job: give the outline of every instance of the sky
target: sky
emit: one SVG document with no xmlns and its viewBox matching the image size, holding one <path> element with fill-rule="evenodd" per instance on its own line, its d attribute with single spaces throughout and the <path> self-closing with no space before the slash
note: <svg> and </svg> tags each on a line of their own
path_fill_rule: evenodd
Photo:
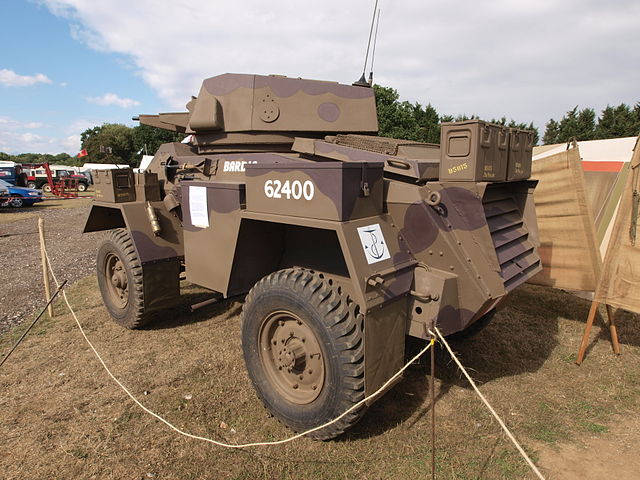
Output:
<svg viewBox="0 0 640 480">
<path fill-rule="evenodd" d="M 297 0 L 99 0 L 0 0 L 3 21 L 0 30 L 0 151 L 14 154 L 27 152 L 76 154 L 80 149 L 80 133 L 86 129 L 105 123 L 135 124 L 132 115 L 184 110 L 191 95 L 197 95 L 202 79 L 228 72 L 274 74 L 351 83 L 361 76 L 375 0 L 305 2 Z M 374 83 L 397 89 L 402 100 L 433 105 L 441 115 L 473 114 L 488 120 L 505 116 L 518 122 L 533 122 L 542 134 L 549 118 L 559 119 L 575 106 L 594 108 L 598 114 L 605 106 L 640 102 L 640 3 L 636 0 L 603 0 L 471 1 L 379 0 L 380 17 L 374 65 Z"/>
</svg>

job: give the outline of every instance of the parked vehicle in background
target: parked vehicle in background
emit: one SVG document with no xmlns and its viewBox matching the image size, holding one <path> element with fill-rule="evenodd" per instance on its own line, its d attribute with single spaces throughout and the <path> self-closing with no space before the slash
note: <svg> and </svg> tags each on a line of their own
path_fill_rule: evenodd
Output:
<svg viewBox="0 0 640 480">
<path fill-rule="evenodd" d="M 80 192 L 86 191 L 89 185 L 89 180 L 85 175 L 73 173 L 65 169 L 54 168 L 56 166 L 50 166 L 53 180 L 57 182 L 64 182 L 65 188 L 68 189 L 76 189 Z M 50 193 L 51 189 L 45 168 L 43 166 L 38 168 L 30 169 L 27 179 L 27 186 L 31 188 L 41 189 L 45 192 Z"/>
<path fill-rule="evenodd" d="M 41 190 L 24 187 L 19 187 L 9 183 L 4 180 L 0 179 L 0 206 L 10 206 L 16 208 L 24 206 L 32 206 L 34 203 L 43 201 L 43 194 Z M 7 190 L 7 196 L 2 196 L 2 191 Z"/>
<path fill-rule="evenodd" d="M 9 196 L 9 192 L 8 187 L 5 186 L 4 183 L 2 184 L 0 184 L 0 204 L 5 202 L 8 198 Z"/>
<path fill-rule="evenodd" d="M 21 164 L 10 161 L 0 161 L 0 179 L 4 180 L 10 184 L 18 186 L 27 186 L 27 172 L 23 171 L 23 168 Z"/>
</svg>

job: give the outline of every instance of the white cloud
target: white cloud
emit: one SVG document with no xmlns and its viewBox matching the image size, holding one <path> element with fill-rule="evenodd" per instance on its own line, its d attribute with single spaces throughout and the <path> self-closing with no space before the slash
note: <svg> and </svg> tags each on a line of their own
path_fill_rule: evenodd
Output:
<svg viewBox="0 0 640 480">
<path fill-rule="evenodd" d="M 404 99 L 433 104 L 441 114 L 475 113 L 484 118 L 506 116 L 522 121 L 534 120 L 540 128 L 551 117 L 558 117 L 577 104 L 598 109 L 608 104 L 635 103 L 638 99 L 640 53 L 636 23 L 640 15 L 640 2 L 633 0 L 606 2 L 591 0 L 540 1 L 531 3 L 499 0 L 492 2 L 426 2 L 419 0 L 405 0 L 401 2 L 381 1 L 382 12 L 375 63 L 377 83 L 396 88 Z M 303 9 L 298 1 L 237 0 L 233 2 L 212 2 L 208 0 L 176 0 L 159 8 L 156 0 L 96 2 L 92 0 L 43 0 L 52 12 L 69 20 L 74 36 L 96 50 L 119 53 L 129 58 L 140 76 L 166 101 L 170 108 L 183 108 L 190 95 L 197 94 L 202 79 L 224 72 L 271 73 L 339 81 L 348 83 L 360 77 L 373 3 L 369 0 L 305 2 Z"/>
<path fill-rule="evenodd" d="M 52 129 L 51 125 L 40 122 L 23 122 L 4 116 L 0 116 L 0 151 L 12 154 L 16 154 L 28 152 L 56 154 L 62 152 L 74 154 L 80 150 L 80 133 L 87 128 L 100 124 L 100 122 L 93 122 L 89 120 L 79 120 L 61 129 L 63 136 L 59 137 L 54 133 L 44 133 L 42 129 Z"/>
<path fill-rule="evenodd" d="M 46 75 L 39 73 L 31 76 L 27 75 L 21 75 L 9 69 L 0 69 L 0 85 L 12 87 L 22 87 L 34 85 L 38 83 L 51 83 L 51 80 Z"/>
<path fill-rule="evenodd" d="M 20 129 L 33 129 L 48 128 L 51 126 L 40 122 L 35 121 L 27 122 L 23 122 L 4 116 L 0 116 L 0 127 L 14 131 Z"/>
<path fill-rule="evenodd" d="M 105 93 L 104 95 L 97 97 L 90 97 L 86 100 L 91 103 L 103 106 L 117 106 L 123 108 L 129 108 L 135 106 L 140 105 L 140 102 L 132 99 L 119 97 L 117 94 L 111 93 Z"/>
</svg>

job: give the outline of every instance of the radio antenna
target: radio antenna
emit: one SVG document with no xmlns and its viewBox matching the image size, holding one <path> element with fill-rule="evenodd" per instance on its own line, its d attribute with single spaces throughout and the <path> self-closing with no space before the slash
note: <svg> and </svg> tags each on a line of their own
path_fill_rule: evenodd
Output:
<svg viewBox="0 0 640 480">
<path fill-rule="evenodd" d="M 360 79 L 352 85 L 359 86 L 370 86 L 365 77 L 367 64 L 368 62 L 369 52 L 376 17 L 376 13 L 378 9 L 378 0 L 376 0 L 373 11 L 372 19 L 367 47 L 366 52 L 364 65 L 362 75 Z"/>
<path fill-rule="evenodd" d="M 368 84 L 373 86 L 373 79 L 374 61 L 376 49 L 378 30 L 379 23 L 381 10 L 378 9 L 374 36 L 373 43 L 373 47 L 371 59 L 371 63 Z"/>
</svg>

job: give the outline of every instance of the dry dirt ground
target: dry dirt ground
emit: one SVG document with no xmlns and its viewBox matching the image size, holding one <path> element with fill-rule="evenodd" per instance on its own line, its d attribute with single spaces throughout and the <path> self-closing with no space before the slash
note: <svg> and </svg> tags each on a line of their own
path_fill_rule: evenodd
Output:
<svg viewBox="0 0 640 480">
<path fill-rule="evenodd" d="M 38 217 L 44 218 L 45 238 L 52 265 L 62 278 L 67 280 L 71 283 L 93 273 L 95 266 L 95 247 L 99 233 L 85 234 L 81 233 L 89 209 L 90 199 L 58 200 L 48 197 L 45 201 L 34 206 L 15 209 L 8 207 L 0 208 L 0 286 L 0 332 L 4 332 L 11 326 L 19 323 L 35 311 L 40 310 L 45 303 L 38 231 Z"/>
<path fill-rule="evenodd" d="M 80 334 L 71 316 L 58 304 L 56 319 L 43 319 L 0 370 L 0 478 L 163 479 L 205 479 L 430 478 L 430 404 L 428 394 L 428 358 L 410 367 L 404 380 L 371 407 L 361 422 L 337 440 L 319 443 L 304 438 L 282 446 L 229 450 L 180 436 L 138 408 L 107 375 Z M 450 338 L 453 347 L 479 383 L 482 390 L 548 479 L 637 479 L 640 466 L 635 450 L 640 442 L 640 316 L 617 312 L 623 356 L 616 357 L 611 354 L 606 329 L 594 328 L 587 359 L 580 368 L 573 363 L 589 306 L 588 302 L 557 290 L 527 286 L 517 290 L 487 328 L 470 337 Z M 114 373 L 144 404 L 187 432 L 233 443 L 287 438 L 291 433 L 266 414 L 251 387 L 242 359 L 238 319 L 243 299 L 226 300 L 192 314 L 186 306 L 207 297 L 204 291 L 184 283 L 184 305 L 165 313 L 150 327 L 137 331 L 124 330 L 109 320 L 92 275 L 69 287 L 69 298 L 89 336 Z M 442 479 L 506 479 L 535 478 L 441 348 L 436 354 L 437 476 Z M 69 220 L 66 232 L 79 232 L 86 206 L 58 215 Z M 6 352 L 25 327 L 20 325 L 0 334 L 0 352 Z M 62 245 L 56 255 L 68 255 L 68 244 L 85 238 L 48 234 L 49 248 L 59 239 Z M 33 243 L 27 225 L 0 224 L 3 232 L 17 232 L 25 245 Z M 61 272 L 66 261 L 56 257 L 51 261 Z M 84 245 L 92 258 L 95 238 Z M 422 345 L 412 341 L 408 350 L 415 351 Z M 3 269 L 3 284 L 13 282 Z"/>
</svg>

